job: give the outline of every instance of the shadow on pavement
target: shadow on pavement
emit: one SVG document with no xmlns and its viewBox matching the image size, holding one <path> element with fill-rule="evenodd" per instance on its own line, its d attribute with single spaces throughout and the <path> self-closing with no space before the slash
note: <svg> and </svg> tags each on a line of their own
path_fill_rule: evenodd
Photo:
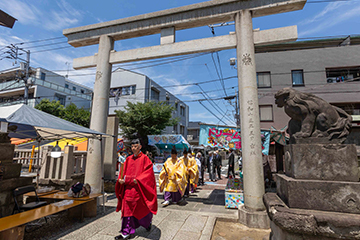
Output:
<svg viewBox="0 0 360 240">
<path fill-rule="evenodd" d="M 98 205 L 97 210 L 97 216 L 92 218 L 84 218 L 84 222 L 80 222 L 80 220 L 72 218 L 67 215 L 67 211 L 62 212 L 51 216 L 47 223 L 41 226 L 42 227 L 31 232 L 24 234 L 24 240 L 34 240 L 32 239 L 41 240 L 58 239 L 91 223 L 109 214 L 113 213 L 117 209 L 114 207 L 105 206 L 105 212 L 103 212 L 103 207 Z"/>
<path fill-rule="evenodd" d="M 199 197 L 198 196 L 197 192 L 190 194 L 190 197 L 186 198 L 186 202 L 192 202 L 201 203 L 209 205 L 216 205 L 225 206 L 225 190 L 219 189 L 213 189 L 211 193 L 207 198 L 203 198 Z M 162 194 L 158 194 L 157 197 L 158 199 L 163 200 L 163 196 Z M 187 205 L 187 203 L 185 204 L 179 204 L 180 206 Z"/>
<path fill-rule="evenodd" d="M 135 237 L 141 237 L 147 239 L 155 240 L 159 240 L 161 237 L 161 230 L 157 227 L 154 225 L 152 225 L 150 232 L 144 231 L 144 229 L 140 227 L 140 228 L 137 229 L 135 233 Z"/>
</svg>

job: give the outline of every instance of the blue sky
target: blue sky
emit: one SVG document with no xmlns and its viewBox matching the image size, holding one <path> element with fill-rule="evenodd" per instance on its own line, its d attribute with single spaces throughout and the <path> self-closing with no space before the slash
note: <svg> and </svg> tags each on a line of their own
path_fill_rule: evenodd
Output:
<svg viewBox="0 0 360 240">
<path fill-rule="evenodd" d="M 97 46 L 91 46 L 80 48 L 70 48 L 62 34 L 62 29 L 75 27 L 118 19 L 181 6 L 202 2 L 202 0 L 159 0 L 155 1 L 135 0 L 89 0 L 85 1 L 75 0 L 13 0 L 9 1 L 0 1 L 0 9 L 18 19 L 12 29 L 0 27 L 0 49 L 9 44 L 13 43 L 26 42 L 21 47 L 31 51 L 31 67 L 42 67 L 49 70 L 55 70 L 64 76 L 69 68 L 69 78 L 92 88 L 94 81 L 94 69 L 74 71 L 71 66 L 73 59 L 84 56 L 90 56 L 97 52 Z M 344 1 L 330 1 L 316 4 L 313 0 L 307 3 L 303 10 L 253 19 L 253 27 L 261 30 L 294 25 L 298 25 L 298 32 L 299 40 L 308 38 L 358 34 L 360 22 L 360 1 L 356 0 Z M 199 87 L 194 85 L 186 86 L 180 85 L 185 83 L 195 83 L 219 78 L 216 69 L 225 78 L 237 75 L 236 70 L 229 65 L 229 59 L 236 56 L 235 50 L 226 50 L 213 55 L 209 54 L 188 58 L 181 61 L 149 67 L 150 64 L 142 64 L 134 63 L 123 65 L 122 67 L 145 74 L 162 86 L 179 85 L 168 90 L 184 101 L 200 99 L 204 98 Z M 116 51 L 156 45 L 160 44 L 159 35 L 155 35 L 115 42 Z M 234 125 L 234 103 L 230 103 L 224 100 L 216 100 L 215 104 L 221 108 L 220 113 L 207 102 L 202 103 L 227 124 Z M 190 121 L 200 121 L 208 123 L 223 124 L 202 106 L 197 102 L 187 102 L 190 108 Z M 177 31 L 176 36 L 176 42 L 208 37 L 213 36 L 208 25 L 200 28 Z M 219 81 L 201 85 L 202 89 L 210 96 L 214 98 L 220 98 L 226 96 Z M 237 88 L 237 78 L 224 81 L 225 88 L 227 95 L 233 95 Z M 234 30 L 234 26 L 215 27 L 215 35 L 224 35 Z M 0 63 L 0 70 L 12 67 L 14 62 L 8 59 L 2 59 Z M 57 37 L 57 39 L 31 43 L 28 42 Z M 55 48 L 63 48 L 58 50 L 44 51 Z M 46 46 L 42 45 L 53 44 Z"/>
</svg>

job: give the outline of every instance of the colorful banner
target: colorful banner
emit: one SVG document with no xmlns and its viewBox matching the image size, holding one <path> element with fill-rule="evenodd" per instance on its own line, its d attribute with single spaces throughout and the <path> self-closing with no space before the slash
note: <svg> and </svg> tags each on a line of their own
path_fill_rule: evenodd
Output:
<svg viewBox="0 0 360 240">
<path fill-rule="evenodd" d="M 154 166 L 153 167 L 154 173 L 160 173 L 163 167 L 164 163 L 156 163 L 152 165 Z"/>
<path fill-rule="evenodd" d="M 216 126 L 212 125 L 206 125 L 200 124 L 200 128 L 199 145 L 214 147 L 229 149 L 230 148 L 237 149 L 241 149 L 241 134 L 240 129 L 235 128 L 231 127 Z M 268 155 L 269 151 L 270 137 L 270 131 L 262 130 L 261 133 L 262 147 L 262 151 L 264 155 Z"/>
<path fill-rule="evenodd" d="M 190 146 L 190 145 L 182 135 L 148 135 L 148 145 L 155 146 L 156 146 L 161 149 L 168 149 L 170 152 L 172 147 L 174 144 L 177 149 L 182 149 L 187 148 L 187 150 Z"/>
<path fill-rule="evenodd" d="M 118 139 L 117 144 L 117 153 L 118 153 L 125 150 L 124 142 L 123 139 Z"/>
</svg>

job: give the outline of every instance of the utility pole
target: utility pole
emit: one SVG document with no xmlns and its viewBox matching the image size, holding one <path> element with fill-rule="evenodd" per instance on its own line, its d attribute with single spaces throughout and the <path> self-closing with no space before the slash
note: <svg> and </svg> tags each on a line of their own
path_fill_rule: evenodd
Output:
<svg viewBox="0 0 360 240">
<path fill-rule="evenodd" d="M 233 99 L 235 99 L 235 108 L 236 114 L 235 112 L 236 127 L 239 128 L 240 126 L 239 110 L 238 105 L 238 94 L 236 91 L 235 95 L 224 97 L 224 100 L 228 100 L 229 101 Z M 230 103 L 232 106 L 231 102 Z"/>
<path fill-rule="evenodd" d="M 236 111 L 235 115 L 236 114 L 235 116 L 236 120 L 236 124 L 237 128 L 240 128 L 240 117 L 239 112 L 238 101 L 239 99 L 238 92 L 236 92 L 235 99 L 235 107 Z"/>
<path fill-rule="evenodd" d="M 9 44 L 11 45 L 6 47 L 10 49 L 4 53 L 7 53 L 8 55 L 2 58 L 4 58 L 15 59 L 15 65 L 19 59 L 20 61 L 20 69 L 26 72 L 22 75 L 21 79 L 23 80 L 25 86 L 24 93 L 24 102 L 27 106 L 28 102 L 29 83 L 30 65 L 30 50 L 27 51 L 13 44 Z M 26 60 L 18 56 L 20 55 L 24 55 L 22 54 L 26 54 Z M 25 77 L 23 77 L 23 75 L 25 75 Z M 20 53 L 18 52 L 21 51 Z"/>
</svg>

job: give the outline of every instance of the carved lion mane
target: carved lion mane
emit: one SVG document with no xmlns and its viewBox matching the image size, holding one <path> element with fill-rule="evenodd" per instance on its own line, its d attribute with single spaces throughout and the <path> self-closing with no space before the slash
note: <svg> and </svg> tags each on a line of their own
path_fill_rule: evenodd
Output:
<svg viewBox="0 0 360 240">
<path fill-rule="evenodd" d="M 275 94 L 276 104 L 280 107 L 284 107 L 285 112 L 291 119 L 288 125 L 288 131 L 292 139 L 307 138 L 327 138 L 329 142 L 341 142 L 345 141 L 351 126 L 351 116 L 347 114 L 344 110 L 332 105 L 320 98 L 312 94 L 299 92 L 291 88 L 285 88 L 280 90 Z"/>
</svg>

